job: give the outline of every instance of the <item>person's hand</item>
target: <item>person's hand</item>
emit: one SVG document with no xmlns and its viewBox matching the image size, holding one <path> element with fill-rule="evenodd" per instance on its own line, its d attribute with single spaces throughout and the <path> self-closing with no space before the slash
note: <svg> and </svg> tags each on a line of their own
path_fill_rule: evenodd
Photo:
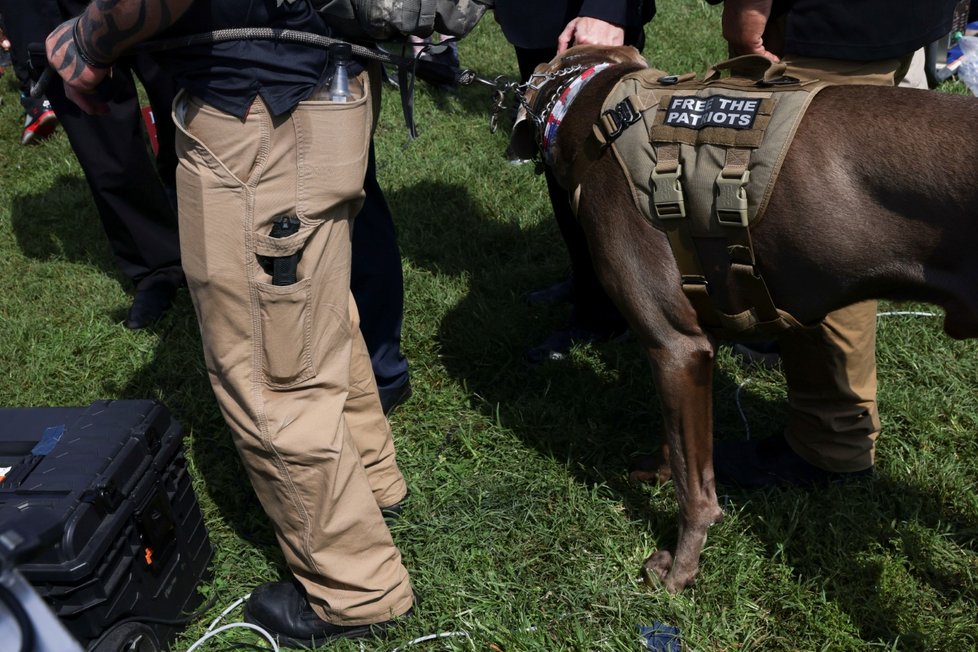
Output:
<svg viewBox="0 0 978 652">
<path fill-rule="evenodd" d="M 108 112 L 108 106 L 94 95 L 96 89 L 110 72 L 109 68 L 95 68 L 85 63 L 79 55 L 73 34 L 75 18 L 62 23 L 49 34 L 45 43 L 49 65 L 60 75 L 64 82 L 66 97 L 74 102 L 88 114 L 103 114 Z"/>
<path fill-rule="evenodd" d="M 763 35 L 771 12 L 772 0 L 725 0 L 722 17 L 722 32 L 734 55 L 759 54 L 773 61 L 779 61 L 778 57 L 766 49 L 763 39 Z"/>
<path fill-rule="evenodd" d="M 571 44 L 582 45 L 586 44 L 615 46 L 624 44 L 624 28 L 596 18 L 586 17 L 578 17 L 571 21 L 565 28 L 558 38 L 557 54 L 562 54 Z"/>
</svg>

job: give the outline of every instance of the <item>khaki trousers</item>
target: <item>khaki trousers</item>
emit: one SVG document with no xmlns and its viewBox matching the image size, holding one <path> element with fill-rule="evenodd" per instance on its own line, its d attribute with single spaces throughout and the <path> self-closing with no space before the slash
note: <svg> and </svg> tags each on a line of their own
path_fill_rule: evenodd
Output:
<svg viewBox="0 0 978 652">
<path fill-rule="evenodd" d="M 780 338 L 782 359 L 788 386 L 788 411 L 785 436 L 790 447 L 811 464 L 828 471 L 849 472 L 867 469 L 874 464 L 875 443 L 880 427 L 876 396 L 877 387 L 875 350 L 877 302 L 871 301 L 853 305 L 830 313 L 819 328 L 792 332 Z M 787 74 L 804 80 L 818 79 L 837 84 L 865 84 L 895 86 L 909 67 L 910 58 L 865 62 L 857 62 L 792 56 L 787 53 L 781 60 L 788 65 Z"/>
<path fill-rule="evenodd" d="M 218 402 L 255 491 L 271 521 L 291 572 L 306 590 L 315 612 L 330 622 L 347 625 L 381 622 L 406 612 L 414 601 L 408 575 L 379 510 L 404 498 L 406 485 L 396 463 L 390 429 L 382 412 L 349 287 L 351 221 L 360 208 L 372 119 L 369 93 L 351 103 L 303 102 L 286 116 L 272 117 L 259 97 L 243 121 L 185 94 L 173 104 L 180 166 L 177 175 L 183 264 L 199 322 L 207 370 Z M 259 262 L 259 256 L 285 256 L 301 250 L 296 284 L 275 287 Z M 301 223 L 298 233 L 285 238 L 269 237 L 274 216 L 296 215 Z"/>
</svg>

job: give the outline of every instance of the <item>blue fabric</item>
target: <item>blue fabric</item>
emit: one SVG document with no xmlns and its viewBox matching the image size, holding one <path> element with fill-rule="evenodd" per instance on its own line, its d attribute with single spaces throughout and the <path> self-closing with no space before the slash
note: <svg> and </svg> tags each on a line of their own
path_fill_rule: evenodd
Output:
<svg viewBox="0 0 978 652">
<path fill-rule="evenodd" d="M 353 223 L 351 288 L 360 316 L 360 328 L 367 347 L 378 388 L 381 392 L 402 387 L 409 381 L 408 363 L 400 348 L 404 298 L 401 259 L 392 216 L 382 190 L 377 181 L 374 147 L 371 143 L 364 186 L 365 194 L 364 205 Z"/>
<path fill-rule="evenodd" d="M 949 33 L 956 0 L 862 0 L 856 3 L 849 0 L 775 0 L 772 10 L 772 18 L 787 14 L 784 52 L 809 57 L 863 61 L 902 58 Z M 724 0 L 705 0 L 710 4 L 721 4 Z"/>
<path fill-rule="evenodd" d="M 61 439 L 66 429 L 65 425 L 59 425 L 46 428 L 39 442 L 32 449 L 31 454 L 37 456 L 44 456 L 50 454 L 56 445 Z"/>
<path fill-rule="evenodd" d="M 662 623 L 658 621 L 654 621 L 652 626 L 639 626 L 639 631 L 640 635 L 645 641 L 646 650 L 654 652 L 681 652 L 682 648 L 678 628 Z"/>
</svg>

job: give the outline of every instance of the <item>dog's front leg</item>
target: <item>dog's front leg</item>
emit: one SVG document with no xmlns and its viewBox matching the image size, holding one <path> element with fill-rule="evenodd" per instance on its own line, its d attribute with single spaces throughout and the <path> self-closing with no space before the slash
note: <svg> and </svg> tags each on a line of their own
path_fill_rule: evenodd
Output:
<svg viewBox="0 0 978 652">
<path fill-rule="evenodd" d="M 680 511 L 679 537 L 674 555 L 666 550 L 659 550 L 646 560 L 643 571 L 647 585 L 662 581 L 669 592 L 678 592 L 693 582 L 709 526 L 722 518 L 716 494 L 712 458 L 712 388 L 714 347 L 704 337 L 684 340 L 681 345 L 660 347 L 649 352 L 653 373 L 663 409 L 663 416 L 670 453 L 670 465 Z"/>
</svg>

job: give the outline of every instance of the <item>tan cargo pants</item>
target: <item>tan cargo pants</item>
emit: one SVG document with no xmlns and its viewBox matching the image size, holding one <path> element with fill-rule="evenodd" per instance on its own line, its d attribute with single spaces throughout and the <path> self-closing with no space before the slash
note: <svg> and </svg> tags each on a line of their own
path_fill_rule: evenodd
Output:
<svg viewBox="0 0 978 652">
<path fill-rule="evenodd" d="M 831 312 L 819 328 L 789 333 L 780 339 L 782 360 L 788 385 L 788 413 L 785 436 L 790 447 L 811 464 L 828 471 L 851 472 L 867 469 L 874 464 L 875 443 L 880 427 L 876 396 L 877 387 L 875 349 L 877 303 L 871 300 Z M 863 84 L 895 86 L 908 68 L 909 58 L 867 62 L 858 62 L 789 56 L 781 57 L 788 66 L 787 74 L 804 80 L 819 79 L 838 84 Z"/>
<path fill-rule="evenodd" d="M 210 381 L 254 489 L 271 521 L 291 572 L 304 585 L 315 612 L 330 622 L 347 625 L 381 622 L 406 612 L 414 602 L 409 577 L 379 510 L 403 499 L 407 487 L 397 466 L 390 429 L 383 415 L 349 287 L 351 221 L 360 208 L 372 118 L 370 92 L 351 103 L 303 102 L 288 115 L 273 117 L 259 97 L 243 121 L 184 94 L 173 104 L 180 164 L 177 178 L 183 263 L 199 324 Z M 296 284 L 275 287 L 257 256 L 285 256 L 301 250 Z M 269 237 L 274 216 L 296 215 L 302 224 L 297 234 L 283 238 Z"/>
</svg>

